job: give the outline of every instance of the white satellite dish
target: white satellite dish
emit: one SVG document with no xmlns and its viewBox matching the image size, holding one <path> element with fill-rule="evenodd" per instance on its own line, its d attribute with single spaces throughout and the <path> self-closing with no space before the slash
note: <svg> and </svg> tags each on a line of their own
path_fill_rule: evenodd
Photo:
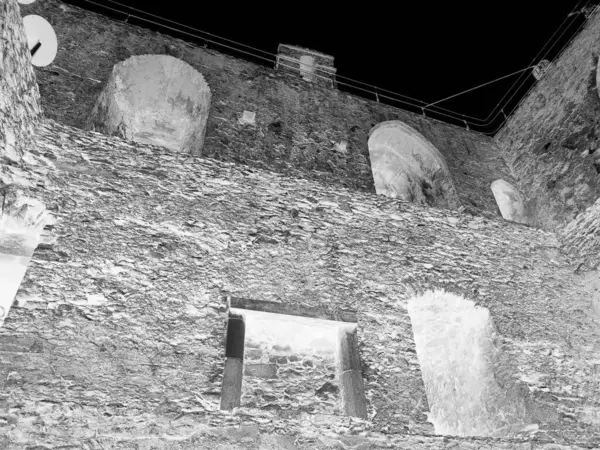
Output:
<svg viewBox="0 0 600 450">
<path fill-rule="evenodd" d="M 40 67 L 48 66 L 54 59 L 57 53 L 57 38 L 54 29 L 47 20 L 37 15 L 28 15 L 23 18 L 24 27 L 27 37 L 29 49 L 32 55 L 31 57 L 33 65 Z"/>
<path fill-rule="evenodd" d="M 18 3 L 26 5 L 34 3 L 37 0 L 18 0 Z"/>
</svg>

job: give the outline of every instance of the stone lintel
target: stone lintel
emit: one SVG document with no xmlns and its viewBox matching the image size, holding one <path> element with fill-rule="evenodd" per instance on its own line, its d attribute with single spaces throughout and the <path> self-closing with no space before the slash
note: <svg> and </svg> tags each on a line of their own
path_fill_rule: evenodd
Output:
<svg viewBox="0 0 600 450">
<path fill-rule="evenodd" d="M 287 54 L 303 54 L 310 55 L 323 60 L 331 64 L 326 64 L 333 66 L 334 61 L 334 57 L 317 51 L 302 47 L 279 43 L 278 48 L 278 54 L 284 55 Z"/>
<path fill-rule="evenodd" d="M 357 323 L 357 316 L 356 311 L 350 310 L 330 310 L 323 308 L 316 308 L 299 305 L 279 303 L 228 296 L 227 299 L 228 306 L 230 310 L 248 310 L 313 318 L 342 322 L 353 323 Z"/>
</svg>

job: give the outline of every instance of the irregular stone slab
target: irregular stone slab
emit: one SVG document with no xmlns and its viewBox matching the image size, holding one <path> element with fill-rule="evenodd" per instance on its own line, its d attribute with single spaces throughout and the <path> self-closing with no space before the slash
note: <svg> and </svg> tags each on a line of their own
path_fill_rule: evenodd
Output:
<svg viewBox="0 0 600 450">
<path fill-rule="evenodd" d="M 199 153 L 203 145 L 211 98 L 211 92 L 203 76 L 187 63 L 169 55 L 142 55 L 132 57 L 114 66 L 112 73 L 97 101 L 87 122 L 87 128 L 96 131 L 111 135 L 117 135 L 140 143 L 158 145 L 178 151 Z"/>
<path fill-rule="evenodd" d="M 277 378 L 277 364 L 266 364 L 254 363 L 252 364 L 245 364 L 245 375 L 254 377 L 270 379 Z"/>
<path fill-rule="evenodd" d="M 410 202 L 448 208 L 455 208 L 459 206 L 459 202 L 457 193 L 443 157 L 437 149 L 415 130 L 400 121 L 389 121 L 378 124 L 370 133 L 368 144 L 375 187 L 377 194 L 399 199 Z"/>
<path fill-rule="evenodd" d="M 520 223 L 527 223 L 523 195 L 513 186 L 505 180 L 499 179 L 491 183 L 491 188 L 503 218 L 509 220 Z"/>
</svg>

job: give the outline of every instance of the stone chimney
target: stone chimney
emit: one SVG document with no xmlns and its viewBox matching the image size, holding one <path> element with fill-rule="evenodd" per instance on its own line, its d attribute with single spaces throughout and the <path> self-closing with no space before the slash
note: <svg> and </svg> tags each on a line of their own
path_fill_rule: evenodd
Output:
<svg viewBox="0 0 600 450">
<path fill-rule="evenodd" d="M 335 78 L 336 70 L 334 66 L 334 57 L 308 49 L 300 47 L 284 44 L 279 44 L 278 49 L 276 65 L 276 69 L 283 70 L 297 74 L 307 81 L 317 84 L 332 87 L 336 87 L 336 82 Z"/>
</svg>

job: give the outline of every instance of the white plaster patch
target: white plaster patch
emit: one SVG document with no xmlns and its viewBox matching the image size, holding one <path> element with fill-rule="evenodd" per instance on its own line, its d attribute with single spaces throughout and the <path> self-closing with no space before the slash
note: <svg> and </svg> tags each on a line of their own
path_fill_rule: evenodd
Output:
<svg viewBox="0 0 600 450">
<path fill-rule="evenodd" d="M 525 216 L 524 197 L 514 186 L 504 180 L 498 179 L 491 184 L 491 189 L 495 198 L 503 218 L 509 220 L 520 223 L 528 223 Z"/>
<path fill-rule="evenodd" d="M 242 116 L 239 120 L 239 123 L 243 125 L 254 125 L 255 123 L 256 113 L 250 111 L 244 110 Z"/>
<path fill-rule="evenodd" d="M 23 278 L 26 272 L 31 256 L 26 257 L 22 256 L 9 255 L 0 253 L 0 326 L 7 315 L 14 300 Z"/>
<path fill-rule="evenodd" d="M 521 407 L 507 400 L 506 389 L 499 386 L 495 378 L 494 369 L 497 353 L 493 340 L 494 331 L 489 311 L 462 297 L 441 291 L 429 291 L 423 295 L 409 299 L 407 307 L 412 323 L 416 347 L 431 412 L 429 417 L 437 434 L 465 436 L 507 436 L 511 429 L 519 429 L 524 426 Z"/>
<path fill-rule="evenodd" d="M 307 81 L 312 81 L 313 75 L 315 71 L 315 59 L 312 55 L 300 55 L 300 69 L 302 77 Z"/>
<path fill-rule="evenodd" d="M 243 315 L 246 325 L 246 341 L 272 345 L 276 344 L 285 347 L 289 347 L 292 353 L 315 353 L 334 354 L 336 350 L 339 330 L 341 326 L 351 329 L 356 325 L 328 320 L 248 310 L 231 308 L 232 313 Z"/>
</svg>

